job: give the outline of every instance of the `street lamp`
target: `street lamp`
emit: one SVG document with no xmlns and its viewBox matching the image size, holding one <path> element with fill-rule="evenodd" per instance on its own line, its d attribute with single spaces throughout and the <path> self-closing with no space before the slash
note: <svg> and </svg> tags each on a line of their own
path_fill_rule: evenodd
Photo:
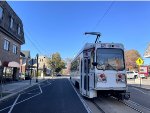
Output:
<svg viewBox="0 0 150 113">
<path fill-rule="evenodd" d="M 0 73 L 1 85 L 1 93 L 0 97 L 2 98 L 3 89 L 2 82 L 3 77 L 3 73 L 1 71 L 3 70 L 1 69 L 2 63 L 0 59 Z"/>
<path fill-rule="evenodd" d="M 36 55 L 37 59 L 37 71 L 36 78 L 36 82 L 38 82 L 38 59 L 39 55 L 38 54 Z"/>
</svg>

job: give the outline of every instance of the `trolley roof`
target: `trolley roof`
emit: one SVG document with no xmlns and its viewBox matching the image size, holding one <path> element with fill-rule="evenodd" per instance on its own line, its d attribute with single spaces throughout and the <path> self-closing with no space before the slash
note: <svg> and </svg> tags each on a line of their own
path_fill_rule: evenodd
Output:
<svg viewBox="0 0 150 113">
<path fill-rule="evenodd" d="M 91 48 L 97 47 L 98 48 L 119 48 L 124 50 L 124 48 L 123 44 L 119 43 L 86 43 L 83 47 L 75 57 L 73 61 L 85 50 L 87 50 Z"/>
</svg>

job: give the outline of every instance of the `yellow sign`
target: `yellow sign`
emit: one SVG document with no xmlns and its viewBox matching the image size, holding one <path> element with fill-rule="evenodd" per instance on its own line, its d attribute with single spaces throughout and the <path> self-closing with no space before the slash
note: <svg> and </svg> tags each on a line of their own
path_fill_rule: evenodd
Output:
<svg viewBox="0 0 150 113">
<path fill-rule="evenodd" d="M 138 65 L 141 65 L 145 62 L 140 58 L 139 57 L 136 61 L 137 66 Z"/>
</svg>

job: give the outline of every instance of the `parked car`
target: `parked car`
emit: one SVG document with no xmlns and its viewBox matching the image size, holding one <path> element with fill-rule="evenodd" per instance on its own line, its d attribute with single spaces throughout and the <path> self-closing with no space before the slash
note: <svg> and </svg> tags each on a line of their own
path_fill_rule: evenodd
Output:
<svg viewBox="0 0 150 113">
<path fill-rule="evenodd" d="M 148 77 L 144 75 L 146 74 L 139 74 L 139 77 L 143 78 L 147 78 Z"/>
<path fill-rule="evenodd" d="M 139 77 L 139 76 L 138 72 L 134 71 L 127 71 L 127 78 L 130 79 L 135 79 Z"/>
<path fill-rule="evenodd" d="M 19 78 L 21 80 L 25 80 L 25 75 L 20 73 Z"/>
</svg>

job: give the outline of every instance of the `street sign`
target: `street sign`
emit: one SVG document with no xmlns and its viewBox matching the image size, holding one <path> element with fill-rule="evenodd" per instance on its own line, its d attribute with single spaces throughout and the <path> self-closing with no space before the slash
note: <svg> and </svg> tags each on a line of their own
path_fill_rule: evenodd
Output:
<svg viewBox="0 0 150 113">
<path fill-rule="evenodd" d="M 140 66 L 141 65 L 145 62 L 140 58 L 139 57 L 136 61 L 136 64 Z"/>
<path fill-rule="evenodd" d="M 148 75 L 148 66 L 140 66 L 139 71 L 140 74 L 143 74 Z"/>
</svg>

